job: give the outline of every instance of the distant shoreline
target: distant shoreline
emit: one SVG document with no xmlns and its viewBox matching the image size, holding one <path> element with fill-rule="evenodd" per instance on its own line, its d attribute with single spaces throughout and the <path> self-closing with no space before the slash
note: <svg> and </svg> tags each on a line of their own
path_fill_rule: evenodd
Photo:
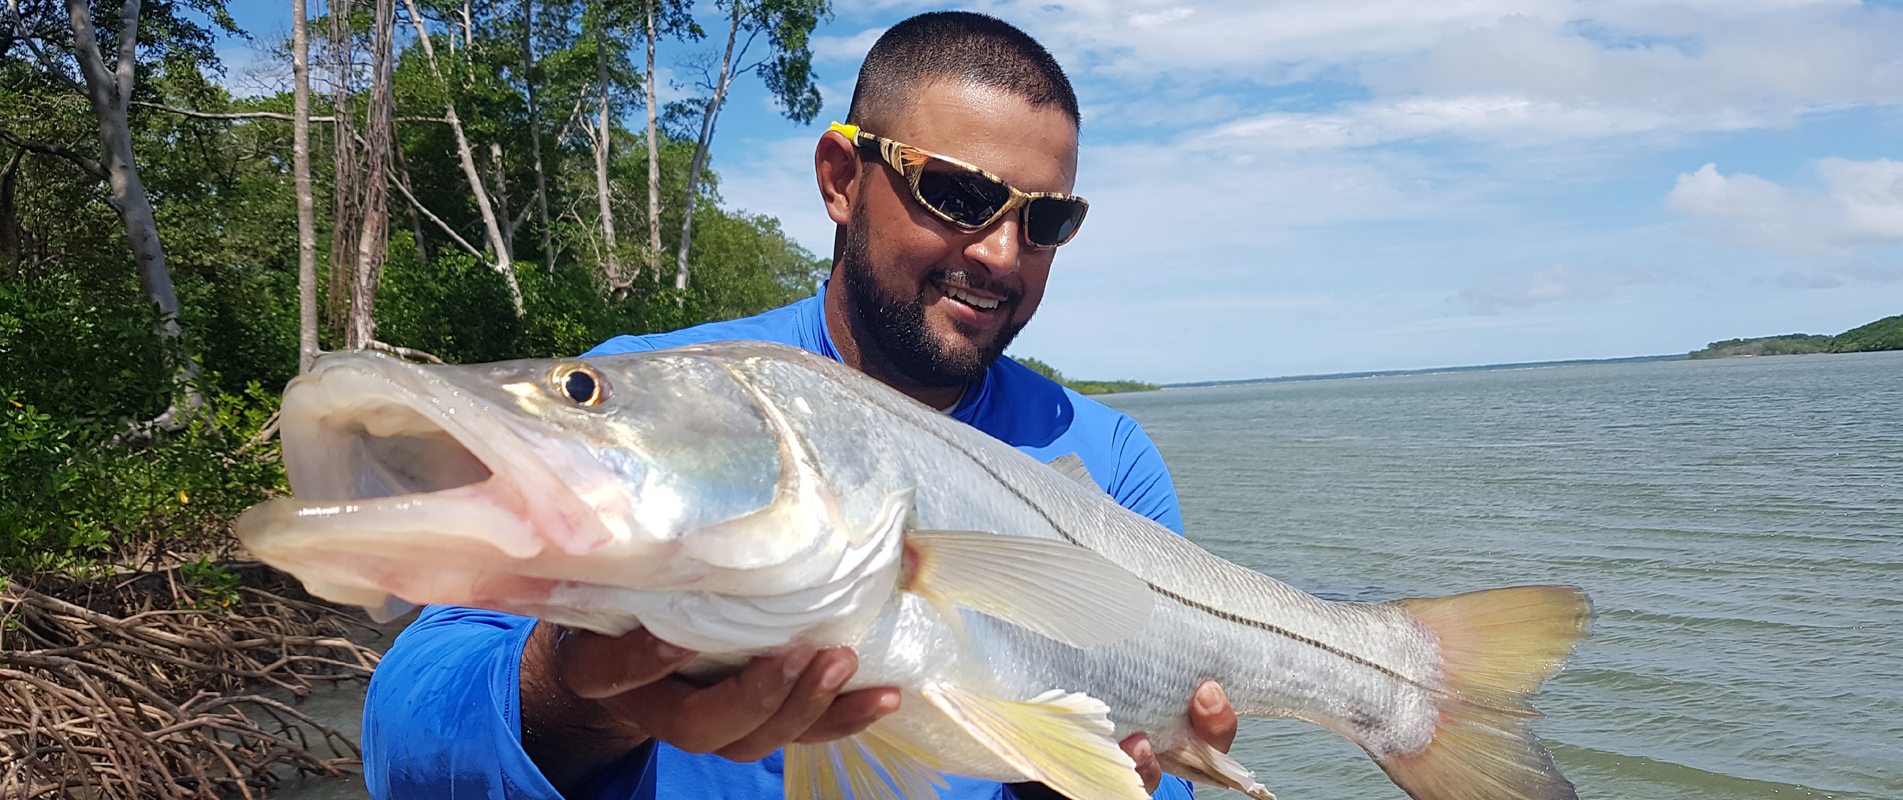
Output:
<svg viewBox="0 0 1903 800">
<path fill-rule="evenodd" d="M 1385 370 L 1304 375 L 1162 384 L 1162 389 L 1173 389 L 1345 379 L 1488 371 L 1591 364 L 1639 363 L 1690 359 L 1687 354 L 1672 354 L 1599 359 L 1583 359 L 1440 367 L 1397 370 Z"/>
</svg>

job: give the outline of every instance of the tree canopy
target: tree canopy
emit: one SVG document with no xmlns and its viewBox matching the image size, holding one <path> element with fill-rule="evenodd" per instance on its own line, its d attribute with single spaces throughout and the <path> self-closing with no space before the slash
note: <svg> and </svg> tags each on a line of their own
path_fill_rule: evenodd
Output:
<svg viewBox="0 0 1903 800">
<path fill-rule="evenodd" d="M 128 25 L 117 0 L 94 0 L 95 40 L 110 84 L 129 76 L 116 124 L 89 94 L 81 37 L 61 2 L 20 0 L 17 15 L 0 8 L 0 571 L 78 569 L 177 537 L 219 537 L 235 512 L 285 487 L 269 434 L 278 390 L 299 371 L 299 245 L 292 85 L 263 95 L 236 97 L 221 82 L 214 37 L 237 32 L 220 0 L 144 0 Z M 574 355 L 613 335 L 647 333 L 759 312 L 811 294 L 830 265 L 788 238 L 776 220 L 722 207 L 716 172 L 690 176 L 690 164 L 718 153 L 693 127 L 656 125 L 651 143 L 644 120 L 648 18 L 664 60 L 704 57 L 689 2 L 552 0 L 502 5 L 429 0 L 332 0 L 310 24 L 310 178 L 320 347 L 343 348 L 352 307 L 364 312 L 375 344 L 456 362 Z M 825 2 L 744 5 L 769 45 L 758 69 L 797 116 L 818 101 L 804 38 L 829 11 Z M 178 309 L 171 315 L 145 290 L 120 174 L 108 170 L 114 125 L 125 136 L 131 178 L 143 189 Z M 655 250 L 691 254 L 691 279 L 683 284 Z M 617 220 L 640 229 L 609 244 Z M 388 67 L 378 67 L 378 40 L 389 42 Z M 270 44 L 288 68 L 294 47 Z M 349 296 L 351 281 L 367 281 L 368 295 Z M 651 208 L 660 242 L 646 237 Z M 119 47 L 129 29 L 137 46 Z"/>
</svg>

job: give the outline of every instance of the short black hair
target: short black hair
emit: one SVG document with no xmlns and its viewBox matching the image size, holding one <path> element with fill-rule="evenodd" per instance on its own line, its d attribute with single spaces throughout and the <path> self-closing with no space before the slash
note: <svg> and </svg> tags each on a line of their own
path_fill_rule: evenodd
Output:
<svg viewBox="0 0 1903 800">
<path fill-rule="evenodd" d="M 1065 73 L 1045 48 L 1016 27 L 988 15 L 961 11 L 921 13 L 889 28 L 870 50 L 859 73 L 847 119 L 849 123 L 865 126 L 877 134 L 911 103 L 919 86 L 933 80 L 951 80 L 988 86 L 1019 96 L 1035 107 L 1058 107 L 1076 127 L 1082 122 L 1077 100 Z"/>
</svg>

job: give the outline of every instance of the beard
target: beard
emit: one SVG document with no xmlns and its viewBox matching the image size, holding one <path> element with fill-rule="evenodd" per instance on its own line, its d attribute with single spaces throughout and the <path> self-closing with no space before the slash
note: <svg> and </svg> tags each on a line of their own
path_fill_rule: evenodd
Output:
<svg viewBox="0 0 1903 800">
<path fill-rule="evenodd" d="M 842 274 L 855 319 L 849 320 L 855 332 L 868 338 L 884 362 L 907 379 L 922 387 L 947 388 L 967 385 L 981 377 L 1003 353 L 1028 321 L 1008 324 L 988 343 L 937 336 L 927 326 L 924 296 L 926 284 L 957 277 L 949 282 L 986 290 L 1006 298 L 1000 307 L 1014 309 L 1020 297 L 1018 292 L 984 281 L 968 272 L 941 268 L 931 271 L 916 288 L 889 290 L 881 286 L 869 255 L 867 227 L 863 202 L 854 210 L 841 251 Z"/>
</svg>

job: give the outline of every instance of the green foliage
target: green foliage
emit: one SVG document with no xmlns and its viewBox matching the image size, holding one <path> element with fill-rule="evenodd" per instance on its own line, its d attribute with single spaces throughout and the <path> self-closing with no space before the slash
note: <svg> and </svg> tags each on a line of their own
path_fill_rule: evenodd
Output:
<svg viewBox="0 0 1903 800">
<path fill-rule="evenodd" d="M 1836 335 L 1798 334 L 1750 339 L 1734 339 L 1711 343 L 1704 349 L 1688 354 L 1691 359 L 1703 359 L 1745 356 L 1859 352 L 1903 349 L 1903 314 L 1885 318 Z"/>
<path fill-rule="evenodd" d="M 188 562 L 180 565 L 180 570 L 190 585 L 199 591 L 201 597 L 193 606 L 200 609 L 217 610 L 227 609 L 241 600 L 242 577 L 221 565 L 213 562 L 209 555 L 201 555 L 197 562 Z"/>
<path fill-rule="evenodd" d="M 0 193 L 0 575 L 10 572 L 105 570 L 117 555 L 154 545 L 179 549 L 222 542 L 236 513 L 288 488 L 272 441 L 255 442 L 297 366 L 297 243 L 290 126 L 279 120 L 213 120 L 134 105 L 129 114 L 135 151 L 180 301 L 183 339 L 161 340 L 106 186 L 77 161 L 97 157 L 99 126 L 86 99 L 27 52 L 21 40 L 0 34 L 0 130 L 14 138 L 68 150 L 82 159 L 26 151 Z M 687 290 L 673 289 L 673 258 L 648 268 L 646 140 L 621 121 L 640 123 L 641 2 L 543 3 L 535 8 L 534 67 L 522 61 L 520 6 L 471 6 L 425 0 L 445 81 L 439 84 L 405 30 L 396 68 L 397 171 L 424 206 L 467 243 L 484 250 L 484 227 L 443 113 L 444 101 L 455 102 L 487 189 L 513 232 L 512 253 L 527 312 L 518 317 L 490 253 L 471 253 L 393 190 L 388 255 L 375 307 L 379 340 L 463 362 L 575 355 L 614 335 L 653 332 L 756 313 L 810 294 L 830 265 L 792 242 L 773 219 L 720 208 L 716 173 L 702 176 Z M 210 32 L 230 25 L 221 0 L 146 0 L 134 94 L 139 101 L 211 112 L 290 111 L 290 96 L 236 98 L 207 75 L 217 70 Z M 618 286 L 606 280 L 591 142 L 578 121 L 592 115 L 597 67 L 588 13 L 609 12 L 611 95 L 615 102 L 608 173 L 624 271 Z M 805 38 L 826 4 L 775 0 L 771 45 L 798 58 L 762 69 L 782 76 L 774 88 L 790 111 L 816 111 Z M 662 254 L 677 248 L 694 140 L 661 134 Z M 332 128 L 311 127 L 320 274 L 329 265 Z M 536 187 L 526 80 L 536 79 L 552 244 L 547 253 L 533 204 Z M 24 28 L 69 65 L 70 29 L 58 4 L 27 3 Z M 194 362 L 200 407 L 184 429 L 141 438 L 127 434 L 188 398 L 176 376 Z M 698 40 L 688 1 L 664 0 L 659 25 L 664 41 Z M 204 560 L 183 570 L 214 605 L 230 590 L 221 570 Z M 95 4 L 101 30 L 109 40 L 117 21 Z M 0 168 L 22 151 L 0 139 Z M 365 97 L 350 99 L 361 128 Z M 319 96 L 312 112 L 330 114 L 328 98 Z"/>
<path fill-rule="evenodd" d="M 1884 318 L 1845 332 L 1834 337 L 1833 349 L 1836 352 L 1878 351 L 1883 350 L 1903 350 L 1903 314 Z"/>
<path fill-rule="evenodd" d="M 1747 339 L 1734 339 L 1711 343 L 1705 349 L 1688 354 L 1690 358 L 1701 359 L 1766 355 L 1785 355 L 1830 352 L 1833 337 L 1826 335 L 1802 334 L 1788 334 L 1788 335 Z"/>
<path fill-rule="evenodd" d="M 1085 395 L 1154 390 L 1161 388 L 1159 385 L 1135 381 L 1080 381 L 1067 379 L 1053 367 L 1035 358 L 1012 356 L 1013 360 L 1052 380 L 1073 390 Z"/>
<path fill-rule="evenodd" d="M 230 517 L 285 487 L 282 471 L 270 446 L 245 447 L 275 409 L 277 399 L 254 385 L 241 395 L 220 395 L 208 401 L 208 413 L 197 417 L 184 431 L 141 443 L 119 441 L 127 429 L 121 422 L 54 415 L 23 399 L 18 389 L 6 388 L 0 410 L 0 533 L 0 572 L 83 571 L 99 568 L 99 560 L 130 544 L 206 541 L 223 533 Z"/>
</svg>

